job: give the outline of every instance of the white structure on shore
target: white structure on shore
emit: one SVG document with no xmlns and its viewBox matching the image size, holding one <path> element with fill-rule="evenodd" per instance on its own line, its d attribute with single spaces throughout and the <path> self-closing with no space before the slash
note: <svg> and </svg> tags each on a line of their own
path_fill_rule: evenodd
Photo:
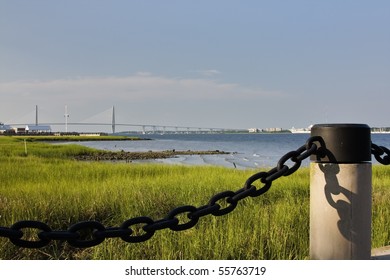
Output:
<svg viewBox="0 0 390 280">
<path fill-rule="evenodd" d="M 249 128 L 248 131 L 250 133 L 258 133 L 259 131 L 259 129 L 257 128 Z"/>
<path fill-rule="evenodd" d="M 304 128 L 297 128 L 293 127 L 290 129 L 288 130 L 292 133 L 310 133 L 311 131 L 311 129 L 313 125 L 308 126 L 310 127 Z"/>
<path fill-rule="evenodd" d="M 25 130 L 28 133 L 51 133 L 51 127 L 47 125 L 26 125 Z"/>
<path fill-rule="evenodd" d="M 269 133 L 282 132 L 283 130 L 282 128 L 274 127 L 272 128 L 266 128 L 262 129 L 254 128 L 249 128 L 248 131 L 250 133 L 261 133 L 259 132 L 265 133 Z"/>
<path fill-rule="evenodd" d="M 277 132 L 281 132 L 284 130 L 281 128 L 277 127 L 274 127 L 270 128 L 265 128 L 261 130 L 264 132 L 272 133 Z"/>
</svg>

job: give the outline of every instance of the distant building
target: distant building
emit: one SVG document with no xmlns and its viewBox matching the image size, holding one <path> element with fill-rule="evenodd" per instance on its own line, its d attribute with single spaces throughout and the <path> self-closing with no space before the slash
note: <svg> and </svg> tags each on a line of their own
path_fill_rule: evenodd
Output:
<svg viewBox="0 0 390 280">
<path fill-rule="evenodd" d="M 304 128 L 297 128 L 293 127 L 290 129 L 289 129 L 291 133 L 311 133 L 311 129 L 313 125 L 308 126 L 310 127 Z"/>
<path fill-rule="evenodd" d="M 11 126 L 7 125 L 3 124 L 5 123 L 0 123 L 0 133 L 3 134 L 12 130 Z"/>
<path fill-rule="evenodd" d="M 275 127 L 273 128 L 267 128 L 263 129 L 263 132 L 273 132 L 271 133 L 278 132 L 282 132 L 282 130 L 284 129 Z"/>
<path fill-rule="evenodd" d="M 12 127 L 12 131 L 13 129 L 14 133 L 19 134 L 25 134 L 26 132 L 26 128 L 24 127 Z"/>
<path fill-rule="evenodd" d="M 51 133 L 51 128 L 50 126 L 42 125 L 26 125 L 25 129 L 26 133 Z"/>
<path fill-rule="evenodd" d="M 259 131 L 259 129 L 257 128 L 249 128 L 248 131 L 250 133 L 258 133 Z"/>
</svg>

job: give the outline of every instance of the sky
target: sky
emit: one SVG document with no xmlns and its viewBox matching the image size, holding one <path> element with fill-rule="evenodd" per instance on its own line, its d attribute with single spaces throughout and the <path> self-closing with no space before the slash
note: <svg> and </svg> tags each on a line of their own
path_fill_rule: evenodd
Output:
<svg viewBox="0 0 390 280">
<path fill-rule="evenodd" d="M 372 126 L 390 126 L 390 0 L 329 0 L 325 1 L 303 0 L 286 1 L 240 0 L 107 0 L 0 0 L 0 123 L 35 122 L 35 105 L 39 107 L 39 122 L 65 122 L 64 111 L 66 105 L 69 115 L 68 122 L 111 122 L 111 110 L 115 105 L 117 123 L 228 128 L 306 127 L 318 123 L 363 123 Z M 93 129 L 111 130 L 108 126 Z"/>
</svg>

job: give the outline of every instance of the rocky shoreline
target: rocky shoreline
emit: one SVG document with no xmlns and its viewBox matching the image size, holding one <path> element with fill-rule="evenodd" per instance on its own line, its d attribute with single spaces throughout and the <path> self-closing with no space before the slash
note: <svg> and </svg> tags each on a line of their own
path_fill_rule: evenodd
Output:
<svg viewBox="0 0 390 280">
<path fill-rule="evenodd" d="M 79 155 L 75 157 L 76 160 L 85 161 L 123 161 L 130 162 L 136 160 L 164 159 L 177 157 L 181 155 L 207 155 L 230 154 L 227 152 L 217 150 L 213 151 L 192 151 L 190 150 L 184 151 L 168 150 L 166 151 L 159 151 L 137 152 L 131 152 L 121 151 L 117 152 L 107 151 L 100 151 L 95 153 Z"/>
</svg>

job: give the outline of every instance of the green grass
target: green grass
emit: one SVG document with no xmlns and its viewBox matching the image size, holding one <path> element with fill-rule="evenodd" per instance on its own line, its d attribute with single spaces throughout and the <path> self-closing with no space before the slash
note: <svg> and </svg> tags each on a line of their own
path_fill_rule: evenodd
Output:
<svg viewBox="0 0 390 280">
<path fill-rule="evenodd" d="M 45 143 L 37 141 L 37 139 L 43 140 L 44 138 L 28 137 L 14 137 L 0 136 L 0 158 L 21 157 L 36 157 L 64 159 L 73 157 L 73 156 L 96 152 L 96 150 L 78 145 L 74 144 L 60 145 L 49 145 Z"/>
<path fill-rule="evenodd" d="M 20 220 L 38 220 L 47 223 L 54 230 L 65 230 L 74 223 L 86 220 L 96 220 L 107 226 L 118 226 L 127 219 L 140 216 L 148 216 L 155 220 L 164 218 L 169 211 L 181 205 L 193 205 L 197 207 L 206 204 L 211 196 L 225 190 L 238 190 L 249 176 L 253 174 L 253 170 L 242 171 L 218 167 L 201 166 L 197 167 L 173 166 L 169 165 L 115 164 L 96 162 L 80 162 L 70 159 L 72 155 L 93 150 L 71 145 L 50 145 L 38 143 L 30 143 L 27 157 L 24 153 L 24 142 L 16 139 L 0 138 L 0 226 L 8 227 Z M 309 254 L 309 168 L 302 168 L 291 176 L 279 178 L 267 193 L 257 198 L 247 198 L 241 201 L 233 213 L 220 217 L 208 216 L 201 218 L 195 227 L 185 231 L 177 232 L 166 229 L 157 231 L 151 239 L 143 243 L 129 244 L 118 238 L 107 239 L 100 245 L 86 249 L 76 249 L 61 241 L 53 241 L 46 247 L 39 249 L 27 249 L 14 246 L 8 239 L 0 237 L 0 259 L 307 259 Z M 377 166 L 373 171 L 373 247 L 381 247 L 390 244 L 390 167 Z"/>
</svg>

